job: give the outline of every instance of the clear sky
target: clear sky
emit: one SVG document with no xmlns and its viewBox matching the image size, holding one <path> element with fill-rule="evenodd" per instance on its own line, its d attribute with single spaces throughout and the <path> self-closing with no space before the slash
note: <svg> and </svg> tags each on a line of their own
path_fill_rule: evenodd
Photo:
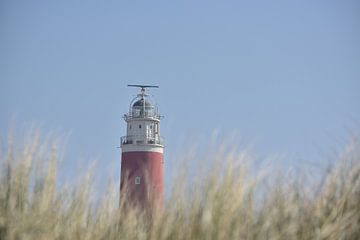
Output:
<svg viewBox="0 0 360 240">
<path fill-rule="evenodd" d="M 350 130 L 358 131 L 360 118 L 360 1 L 149 1 L 29 1 L 1 0 L 0 5 L 0 120 L 1 139 L 5 139 L 10 123 L 14 120 L 19 130 L 31 123 L 39 124 L 44 133 L 54 130 L 70 134 L 67 144 L 65 169 L 71 171 L 79 160 L 99 159 L 101 165 L 100 172 L 119 171 L 120 160 L 119 137 L 125 134 L 125 123 L 121 117 L 127 112 L 131 98 L 136 93 L 135 89 L 127 88 L 126 84 L 159 84 L 160 88 L 151 91 L 158 103 L 160 111 L 165 117 L 161 125 L 166 144 L 165 172 L 169 174 L 173 158 L 181 144 L 198 145 L 205 143 L 215 130 L 225 135 L 236 132 L 244 145 L 251 144 L 259 156 L 287 155 L 291 164 L 315 162 L 325 153 L 331 152 L 331 148 L 344 145 Z"/>
</svg>

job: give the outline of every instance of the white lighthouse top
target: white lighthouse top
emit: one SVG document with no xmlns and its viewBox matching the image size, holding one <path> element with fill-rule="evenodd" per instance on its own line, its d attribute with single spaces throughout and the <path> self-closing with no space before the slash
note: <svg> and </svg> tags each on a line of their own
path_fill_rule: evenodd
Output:
<svg viewBox="0 0 360 240">
<path fill-rule="evenodd" d="M 124 119 L 127 123 L 127 134 L 121 138 L 121 146 L 124 151 L 157 151 L 162 152 L 163 145 L 163 141 L 160 135 L 160 117 L 157 106 L 152 100 L 146 92 L 145 94 L 145 89 L 151 87 L 159 87 L 157 86 L 135 85 L 127 85 L 133 87 L 139 87 L 140 91 L 135 98 L 131 101 L 128 114 L 124 114 Z"/>
</svg>

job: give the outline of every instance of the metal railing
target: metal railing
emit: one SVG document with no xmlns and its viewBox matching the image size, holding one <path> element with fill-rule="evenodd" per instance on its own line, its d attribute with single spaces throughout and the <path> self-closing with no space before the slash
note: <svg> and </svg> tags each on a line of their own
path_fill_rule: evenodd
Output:
<svg viewBox="0 0 360 240">
<path fill-rule="evenodd" d="M 124 117 L 125 120 L 131 119 L 146 118 L 150 118 L 158 120 L 162 119 L 161 118 L 161 116 L 157 114 L 136 114 L 128 113 L 130 114 L 125 114 Z"/>
<path fill-rule="evenodd" d="M 141 136 L 122 136 L 120 140 L 120 144 L 121 146 L 129 144 L 148 144 L 159 145 L 163 145 L 163 138 L 161 137 L 150 137 L 143 135 L 139 135 Z"/>
</svg>

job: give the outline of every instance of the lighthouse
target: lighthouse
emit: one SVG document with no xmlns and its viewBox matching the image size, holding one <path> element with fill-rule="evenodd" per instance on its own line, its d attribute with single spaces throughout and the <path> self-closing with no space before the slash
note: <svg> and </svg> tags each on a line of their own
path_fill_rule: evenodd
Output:
<svg viewBox="0 0 360 240">
<path fill-rule="evenodd" d="M 120 139 L 121 153 L 120 204 L 126 207 L 135 207 L 146 210 L 150 210 L 162 207 L 163 201 L 163 191 L 164 187 L 163 178 L 163 152 L 164 148 L 163 141 L 160 135 L 160 124 L 161 116 L 159 115 L 156 103 L 152 101 L 146 91 L 147 88 L 158 88 L 158 86 L 134 85 L 127 85 L 130 87 L 139 87 L 140 91 L 135 98 L 131 101 L 128 113 L 123 116 L 127 126 L 126 135 Z"/>
</svg>

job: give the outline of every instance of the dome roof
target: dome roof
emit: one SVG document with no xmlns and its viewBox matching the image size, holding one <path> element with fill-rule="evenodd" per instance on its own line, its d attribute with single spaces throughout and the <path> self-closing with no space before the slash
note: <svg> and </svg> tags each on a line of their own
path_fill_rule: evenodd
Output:
<svg viewBox="0 0 360 240">
<path fill-rule="evenodd" d="M 149 101 L 145 100 L 143 98 L 137 101 L 133 104 L 133 107 L 144 107 L 144 103 L 145 105 L 145 107 L 153 107 L 153 106 Z"/>
</svg>

